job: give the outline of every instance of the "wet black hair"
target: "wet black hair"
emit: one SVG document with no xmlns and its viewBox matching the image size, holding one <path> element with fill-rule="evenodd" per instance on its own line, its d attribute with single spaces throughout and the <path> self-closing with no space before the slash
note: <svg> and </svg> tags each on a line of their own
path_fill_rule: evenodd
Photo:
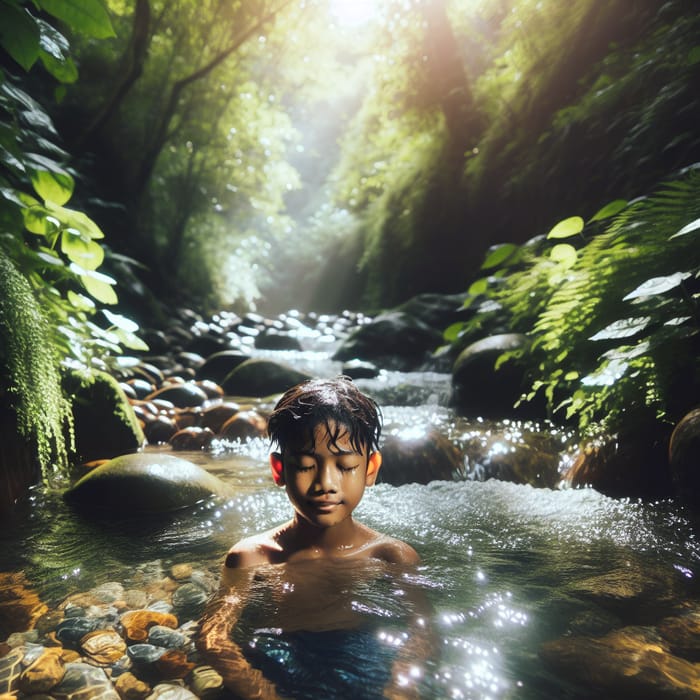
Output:
<svg viewBox="0 0 700 700">
<path fill-rule="evenodd" d="M 340 376 L 330 379 L 312 379 L 301 383 L 287 390 L 279 400 L 268 420 L 268 433 L 271 440 L 282 451 L 288 446 L 313 443 L 315 428 L 320 425 L 325 426 L 332 445 L 336 446 L 337 440 L 347 433 L 352 448 L 359 452 L 365 449 L 370 453 L 378 449 L 382 423 L 381 411 L 375 401 L 361 392 L 348 376 Z"/>
</svg>

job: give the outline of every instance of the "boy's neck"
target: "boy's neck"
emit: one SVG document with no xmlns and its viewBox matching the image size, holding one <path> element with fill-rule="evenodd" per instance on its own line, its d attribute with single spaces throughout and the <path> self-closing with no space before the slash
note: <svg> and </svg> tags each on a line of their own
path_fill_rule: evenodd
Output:
<svg viewBox="0 0 700 700">
<path fill-rule="evenodd" d="M 350 517 L 335 525 L 325 528 L 314 526 L 296 514 L 294 519 L 290 524 L 290 528 L 294 535 L 294 549 L 298 552 L 305 550 L 319 549 L 324 554 L 331 556 L 341 554 L 343 550 L 348 550 L 360 543 L 357 536 L 358 532 L 358 524 Z"/>
</svg>

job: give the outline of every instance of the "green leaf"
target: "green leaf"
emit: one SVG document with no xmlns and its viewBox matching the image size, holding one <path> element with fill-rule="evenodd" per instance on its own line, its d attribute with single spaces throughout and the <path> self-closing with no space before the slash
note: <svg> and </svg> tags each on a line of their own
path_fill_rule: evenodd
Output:
<svg viewBox="0 0 700 700">
<path fill-rule="evenodd" d="M 46 70 L 56 79 L 64 83 L 72 83 L 76 81 L 78 76 L 78 70 L 69 54 L 70 48 L 68 41 L 59 31 L 43 20 L 36 19 L 41 31 L 40 40 L 40 59 Z"/>
<path fill-rule="evenodd" d="M 80 279 L 88 293 L 96 300 L 106 304 L 116 304 L 118 301 L 117 295 L 110 284 L 89 275 L 83 275 Z"/>
<path fill-rule="evenodd" d="M 567 381 L 574 381 L 579 378 L 579 373 L 576 371 L 568 371 L 564 376 L 564 380 Z"/>
<path fill-rule="evenodd" d="M 589 338 L 595 341 L 600 340 L 617 339 L 634 336 L 649 325 L 651 321 L 651 317 L 634 317 L 621 319 L 610 324 L 600 331 Z"/>
<path fill-rule="evenodd" d="M 694 46 L 690 51 L 687 57 L 687 65 L 695 65 L 700 62 L 700 46 Z"/>
<path fill-rule="evenodd" d="M 148 351 L 149 347 L 145 342 L 133 333 L 127 331 L 121 328 L 119 328 L 114 332 L 122 346 L 132 350 L 143 351 Z"/>
<path fill-rule="evenodd" d="M 61 249 L 72 262 L 87 270 L 96 270 L 102 263 L 104 259 L 104 251 L 102 247 L 93 240 L 82 236 L 80 232 L 74 229 L 68 228 L 63 231 L 61 238 Z"/>
<path fill-rule="evenodd" d="M 573 216 L 561 221 L 554 226 L 547 235 L 547 238 L 552 239 L 556 239 L 567 238 L 575 235 L 581 233 L 584 227 L 584 220 L 579 216 Z"/>
<path fill-rule="evenodd" d="M 624 301 L 642 297 L 657 295 L 664 293 L 679 286 L 683 280 L 691 276 L 691 272 L 678 272 L 671 275 L 661 276 L 649 279 L 640 285 L 630 293 L 623 297 Z"/>
<path fill-rule="evenodd" d="M 60 229 L 60 222 L 55 217 L 51 216 L 47 209 L 39 205 L 24 208 L 22 211 L 25 228 L 31 233 L 47 237 L 54 236 Z"/>
<path fill-rule="evenodd" d="M 671 236 L 669 240 L 674 238 L 679 237 L 700 229 L 700 217 L 685 226 L 676 233 Z"/>
<path fill-rule="evenodd" d="M 74 228 L 90 238 L 95 239 L 100 239 L 104 238 L 104 234 L 94 221 L 82 212 L 58 206 L 50 201 L 46 203 L 46 208 L 64 223 L 68 227 Z"/>
<path fill-rule="evenodd" d="M 2 2 L 0 29 L 0 44 L 7 52 L 25 71 L 29 71 L 39 56 L 39 50 L 40 30 L 33 16 L 24 8 L 11 4 Z"/>
<path fill-rule="evenodd" d="M 106 309 L 102 309 L 102 312 L 109 321 L 111 325 L 128 333 L 134 333 L 139 329 L 139 325 L 132 320 L 121 315 L 113 313 Z"/>
<path fill-rule="evenodd" d="M 601 220 L 614 216 L 627 206 L 628 202 L 626 200 L 618 199 L 609 203 L 599 210 L 589 221 L 593 222 Z"/>
<path fill-rule="evenodd" d="M 471 284 L 468 290 L 468 294 L 476 296 L 477 295 L 483 294 L 487 291 L 488 287 L 488 278 L 482 278 L 477 280 Z"/>
<path fill-rule="evenodd" d="M 459 336 L 459 335 L 465 326 L 465 322 L 457 322 L 452 324 L 444 331 L 443 336 L 444 340 L 448 342 L 454 342 Z"/>
<path fill-rule="evenodd" d="M 37 194 L 46 202 L 51 202 L 60 206 L 66 203 L 72 197 L 74 186 L 74 182 L 73 178 L 70 174 L 62 170 L 56 169 L 50 172 L 46 170 L 34 170 L 31 176 L 32 183 Z"/>
<path fill-rule="evenodd" d="M 577 257 L 577 250 L 569 244 L 556 244 L 550 251 L 550 258 L 555 262 L 568 269 L 576 263 Z"/>
<path fill-rule="evenodd" d="M 518 250 L 519 246 L 511 243 L 504 243 L 491 248 L 486 258 L 482 264 L 480 269 L 490 269 L 498 266 L 512 257 L 514 253 Z"/>
<path fill-rule="evenodd" d="M 73 290 L 68 290 L 67 295 L 67 299 L 76 310 L 81 311 L 94 311 L 96 305 L 90 298 L 72 291 Z"/>
<path fill-rule="evenodd" d="M 107 11 L 102 2 L 98 0 L 41 0 L 42 9 L 69 25 L 73 29 L 97 38 L 108 38 L 116 36 Z"/>
</svg>

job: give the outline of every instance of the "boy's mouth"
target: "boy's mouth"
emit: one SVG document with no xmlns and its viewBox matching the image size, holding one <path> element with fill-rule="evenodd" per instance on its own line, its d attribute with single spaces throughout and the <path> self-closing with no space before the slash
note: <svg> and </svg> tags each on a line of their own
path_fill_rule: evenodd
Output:
<svg viewBox="0 0 700 700">
<path fill-rule="evenodd" d="M 318 500 L 312 500 L 308 503 L 316 510 L 323 512 L 327 512 L 332 510 L 339 505 L 340 505 L 340 501 Z"/>
</svg>

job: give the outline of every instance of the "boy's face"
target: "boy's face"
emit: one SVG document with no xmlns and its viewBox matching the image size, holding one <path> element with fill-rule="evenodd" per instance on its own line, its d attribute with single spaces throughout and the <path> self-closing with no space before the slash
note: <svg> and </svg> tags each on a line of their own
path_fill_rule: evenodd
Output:
<svg viewBox="0 0 700 700">
<path fill-rule="evenodd" d="M 270 455 L 275 482 L 279 485 L 285 485 L 288 497 L 300 517 L 315 526 L 325 528 L 339 524 L 349 518 L 361 500 L 366 486 L 374 484 L 381 462 L 381 456 L 379 452 L 370 453 L 363 447 L 359 452 L 351 445 L 347 431 L 341 431 L 337 440 L 333 443 L 325 425 L 319 425 L 314 429 L 313 442 L 286 447 L 280 459 L 280 454 Z"/>
</svg>

